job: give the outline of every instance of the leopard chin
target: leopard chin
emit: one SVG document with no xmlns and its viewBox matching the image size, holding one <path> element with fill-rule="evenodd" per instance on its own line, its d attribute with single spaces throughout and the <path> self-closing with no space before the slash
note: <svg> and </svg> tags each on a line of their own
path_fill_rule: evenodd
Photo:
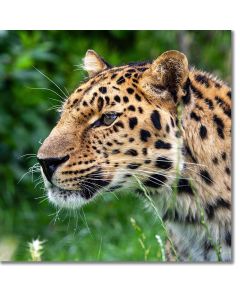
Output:
<svg viewBox="0 0 240 300">
<path fill-rule="evenodd" d="M 123 187 L 119 185 L 110 185 L 106 188 L 104 187 L 99 191 L 93 191 L 88 187 L 89 188 L 84 188 L 80 190 L 71 190 L 63 189 L 55 185 L 51 184 L 48 181 L 45 185 L 49 202 L 60 208 L 73 209 L 77 209 L 91 202 L 96 199 L 98 195 L 102 194 L 104 192 L 111 192 L 117 190 L 119 190 Z"/>
<path fill-rule="evenodd" d="M 56 206 L 60 208 L 73 209 L 73 210 L 81 207 L 93 199 L 94 197 L 90 199 L 87 199 L 81 196 L 81 192 L 77 191 L 65 190 L 53 185 L 52 186 L 47 188 L 47 193 L 49 201 L 55 206 Z"/>
</svg>

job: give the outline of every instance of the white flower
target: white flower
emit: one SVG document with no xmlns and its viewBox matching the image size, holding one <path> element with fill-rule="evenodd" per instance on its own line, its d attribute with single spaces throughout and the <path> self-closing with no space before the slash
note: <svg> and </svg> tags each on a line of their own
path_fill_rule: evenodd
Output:
<svg viewBox="0 0 240 300">
<path fill-rule="evenodd" d="M 43 245 L 45 241 L 42 241 L 38 239 L 34 239 L 36 240 L 31 240 L 33 241 L 28 243 L 30 255 L 31 255 L 31 260 L 34 261 L 41 261 L 41 256 L 43 252 L 43 247 L 44 249 Z"/>
</svg>

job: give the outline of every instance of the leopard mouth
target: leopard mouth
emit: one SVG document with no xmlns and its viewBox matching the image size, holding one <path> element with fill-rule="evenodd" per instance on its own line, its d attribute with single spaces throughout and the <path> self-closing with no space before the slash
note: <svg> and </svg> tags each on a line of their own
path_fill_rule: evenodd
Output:
<svg viewBox="0 0 240 300">
<path fill-rule="evenodd" d="M 42 170 L 42 175 L 44 179 L 45 189 L 46 187 L 48 197 L 50 202 L 59 207 L 63 207 L 67 208 L 74 209 L 78 208 L 89 202 L 94 198 L 102 191 L 107 191 L 112 188 L 110 188 L 111 180 L 103 179 L 100 172 L 100 167 L 98 170 L 82 178 L 81 182 L 79 185 L 79 189 L 75 190 L 71 190 L 66 188 L 61 187 L 53 182 L 49 182 Z"/>
</svg>

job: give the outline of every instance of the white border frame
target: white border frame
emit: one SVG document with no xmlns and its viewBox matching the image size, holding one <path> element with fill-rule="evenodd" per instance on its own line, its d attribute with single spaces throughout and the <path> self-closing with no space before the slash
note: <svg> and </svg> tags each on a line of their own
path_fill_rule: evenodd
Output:
<svg viewBox="0 0 240 300">
<path fill-rule="evenodd" d="M 240 128 L 240 119 L 237 115 L 240 111 L 239 86 L 239 73 L 240 59 L 238 55 L 240 51 L 240 33 L 237 29 L 238 17 L 237 1 L 220 2 L 203 0 L 194 2 L 185 0 L 166 2 L 149 0 L 145 2 L 124 0 L 118 1 L 86 1 L 68 0 L 66 5 L 59 1 L 16 1 L 10 0 L 1 4 L 0 23 L 0 29 L 124 29 L 178 29 L 233 30 L 234 50 L 234 116 L 234 199 L 234 264 L 166 264 L 42 264 L 8 264 L 0 265 L 0 299 L 67 299 L 80 298 L 93 299 L 153 299 L 157 297 L 161 299 L 172 298 L 183 299 L 194 298 L 194 300 L 211 299 L 236 299 L 239 292 L 239 233 L 240 212 L 239 197 L 239 175 L 240 157 L 238 156 L 239 142 L 238 128 Z"/>
</svg>

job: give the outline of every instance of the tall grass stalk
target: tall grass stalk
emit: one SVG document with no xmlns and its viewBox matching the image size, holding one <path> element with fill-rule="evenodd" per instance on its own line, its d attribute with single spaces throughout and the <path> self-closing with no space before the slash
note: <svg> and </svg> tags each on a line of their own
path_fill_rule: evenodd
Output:
<svg viewBox="0 0 240 300">
<path fill-rule="evenodd" d="M 143 183 L 134 175 L 132 176 L 134 176 L 136 180 L 139 185 L 139 186 L 142 190 L 143 191 L 146 198 L 149 202 L 151 206 L 154 210 L 160 222 L 160 224 L 165 233 L 167 239 L 170 243 L 171 249 L 177 261 L 179 260 L 179 257 L 177 253 L 172 240 L 169 234 L 164 222 L 161 217 L 157 208 L 154 203 L 154 202 L 148 193 L 148 192 Z"/>
<path fill-rule="evenodd" d="M 148 256 L 150 252 L 151 246 L 147 246 L 146 241 L 146 237 L 143 231 L 140 226 L 139 226 L 134 218 L 130 218 L 130 221 L 133 227 L 138 235 L 138 239 L 139 243 L 141 246 L 144 252 L 144 260 L 146 261 L 148 260 Z"/>
</svg>

